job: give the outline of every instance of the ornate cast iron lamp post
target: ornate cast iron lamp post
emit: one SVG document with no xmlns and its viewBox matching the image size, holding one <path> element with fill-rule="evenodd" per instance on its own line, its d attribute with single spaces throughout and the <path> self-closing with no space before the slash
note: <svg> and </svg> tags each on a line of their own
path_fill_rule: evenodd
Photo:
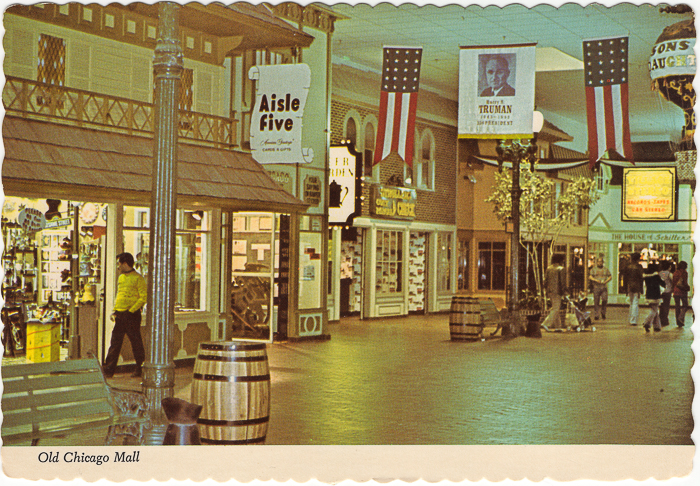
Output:
<svg viewBox="0 0 700 486">
<path fill-rule="evenodd" d="M 541 112 L 533 112 L 533 138 L 524 142 L 520 140 L 512 140 L 508 146 L 505 140 L 497 140 L 496 150 L 498 155 L 499 173 L 505 160 L 512 163 L 511 205 L 511 219 L 513 230 L 511 236 L 510 252 L 511 256 L 511 289 L 509 307 L 511 318 L 510 328 L 504 328 L 502 332 L 503 336 L 514 335 L 519 335 L 522 324 L 520 320 L 518 297 L 519 293 L 519 261 L 520 239 L 520 198 L 522 191 L 520 185 L 520 163 L 530 163 L 530 169 L 534 172 L 534 165 L 537 158 L 537 135 L 542 128 L 544 120 Z"/>
</svg>

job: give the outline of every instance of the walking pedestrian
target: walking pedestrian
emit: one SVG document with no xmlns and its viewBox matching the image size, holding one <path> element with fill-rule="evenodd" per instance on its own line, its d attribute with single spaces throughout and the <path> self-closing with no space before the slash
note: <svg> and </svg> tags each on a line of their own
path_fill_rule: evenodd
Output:
<svg viewBox="0 0 700 486">
<path fill-rule="evenodd" d="M 670 308 L 670 304 L 673 290 L 671 266 L 671 262 L 668 260 L 661 260 L 659 263 L 659 277 L 664 281 L 664 289 L 661 295 L 660 312 L 659 314 L 662 327 L 666 327 L 669 325 L 669 321 L 668 317 Z"/>
<path fill-rule="evenodd" d="M 606 317 L 606 312 L 608 296 L 608 283 L 612 278 L 611 272 L 609 270 L 604 264 L 604 259 L 602 255 L 597 258 L 596 266 L 594 266 L 589 273 L 589 279 L 592 284 L 593 289 L 594 307 L 594 319 L 598 320 L 601 316 L 604 320 Z"/>
<path fill-rule="evenodd" d="M 646 289 L 645 297 L 650 307 L 650 312 L 644 322 L 644 326 L 646 333 L 650 332 L 650 328 L 653 326 L 655 332 L 661 331 L 661 323 L 659 315 L 659 303 L 661 299 L 662 289 L 665 288 L 664 282 L 658 273 L 658 264 L 650 262 L 644 272 L 644 282 Z"/>
<path fill-rule="evenodd" d="M 629 314 L 629 324 L 635 326 L 637 325 L 639 313 L 639 301 L 643 288 L 643 268 L 639 262 L 641 257 L 640 253 L 636 252 L 631 255 L 630 263 L 624 268 L 624 274 L 626 279 L 628 296 L 630 301 Z"/>
<path fill-rule="evenodd" d="M 561 318 L 560 314 L 562 297 L 566 292 L 566 280 L 563 269 L 564 255 L 556 254 L 552 256 L 550 267 L 545 270 L 544 283 L 546 292 L 552 303 L 552 308 L 548 316 L 545 321 L 548 325 L 542 324 L 547 330 L 549 325 L 555 329 L 562 327 Z"/>
<path fill-rule="evenodd" d="M 122 253 L 117 256 L 117 267 L 120 273 L 118 280 L 118 287 L 112 315 L 112 319 L 115 323 L 111 338 L 110 345 L 104 364 L 103 371 L 105 377 L 110 378 L 114 375 L 122 346 L 124 335 L 128 336 L 131 343 L 137 370 L 131 375 L 137 377 L 142 375 L 142 366 L 145 359 L 145 352 L 140 331 L 141 323 L 141 310 L 147 301 L 147 287 L 145 279 L 134 268 L 134 256 L 129 253 Z"/>
<path fill-rule="evenodd" d="M 677 270 L 674 272 L 672 280 L 674 301 L 675 301 L 675 312 L 677 325 L 680 329 L 684 327 L 685 315 L 688 305 L 688 293 L 690 289 L 688 282 L 687 263 L 684 261 L 680 261 Z"/>
</svg>

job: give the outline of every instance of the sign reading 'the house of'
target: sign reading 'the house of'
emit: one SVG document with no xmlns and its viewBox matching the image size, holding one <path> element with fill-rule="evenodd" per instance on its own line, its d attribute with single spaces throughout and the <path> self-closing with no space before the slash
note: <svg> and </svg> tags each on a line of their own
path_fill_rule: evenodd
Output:
<svg viewBox="0 0 700 486">
<path fill-rule="evenodd" d="M 249 78 L 257 81 L 256 100 L 251 120 L 250 139 L 252 154 L 255 160 L 261 164 L 280 163 L 310 163 L 313 159 L 313 149 L 301 147 L 303 113 L 310 84 L 310 70 L 307 64 L 288 64 L 284 65 L 253 66 L 249 72 Z"/>
</svg>

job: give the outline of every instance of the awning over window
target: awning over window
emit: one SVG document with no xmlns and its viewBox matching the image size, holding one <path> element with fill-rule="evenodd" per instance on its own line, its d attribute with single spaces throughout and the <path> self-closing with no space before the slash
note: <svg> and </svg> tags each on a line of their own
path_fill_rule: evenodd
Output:
<svg viewBox="0 0 700 486">
<path fill-rule="evenodd" d="M 100 202 L 112 201 L 150 203 L 151 183 L 154 143 L 154 139 L 6 116 L 3 123 L 3 137 L 5 155 L 2 166 L 2 179 L 5 195 L 52 197 Z M 178 148 L 178 205 L 187 204 L 235 210 L 260 210 L 280 212 L 303 212 L 308 206 L 276 184 L 262 166 L 246 153 L 179 143 Z"/>
</svg>

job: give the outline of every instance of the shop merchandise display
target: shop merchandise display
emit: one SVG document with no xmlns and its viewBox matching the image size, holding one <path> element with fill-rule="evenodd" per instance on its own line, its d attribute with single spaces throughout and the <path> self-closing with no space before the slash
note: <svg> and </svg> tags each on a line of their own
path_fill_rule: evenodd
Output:
<svg viewBox="0 0 700 486">
<path fill-rule="evenodd" d="M 41 200 L 7 197 L 3 206 L 2 229 L 5 246 L 2 258 L 4 277 L 2 281 L 2 292 L 5 304 L 2 310 L 4 356 L 29 355 L 28 325 L 50 324 L 55 327 L 61 346 L 67 345 L 70 335 L 71 311 L 82 306 L 94 306 L 96 301 L 96 284 L 100 283 L 101 271 L 101 238 L 95 238 L 93 233 L 104 235 L 104 225 L 98 233 L 93 228 L 84 224 L 105 223 L 98 221 L 100 214 L 106 214 L 102 205 L 87 202 L 77 206 L 80 226 L 79 234 L 74 235 L 75 212 L 73 203 L 51 199 Z M 77 264 L 72 270 L 73 258 Z"/>
</svg>

